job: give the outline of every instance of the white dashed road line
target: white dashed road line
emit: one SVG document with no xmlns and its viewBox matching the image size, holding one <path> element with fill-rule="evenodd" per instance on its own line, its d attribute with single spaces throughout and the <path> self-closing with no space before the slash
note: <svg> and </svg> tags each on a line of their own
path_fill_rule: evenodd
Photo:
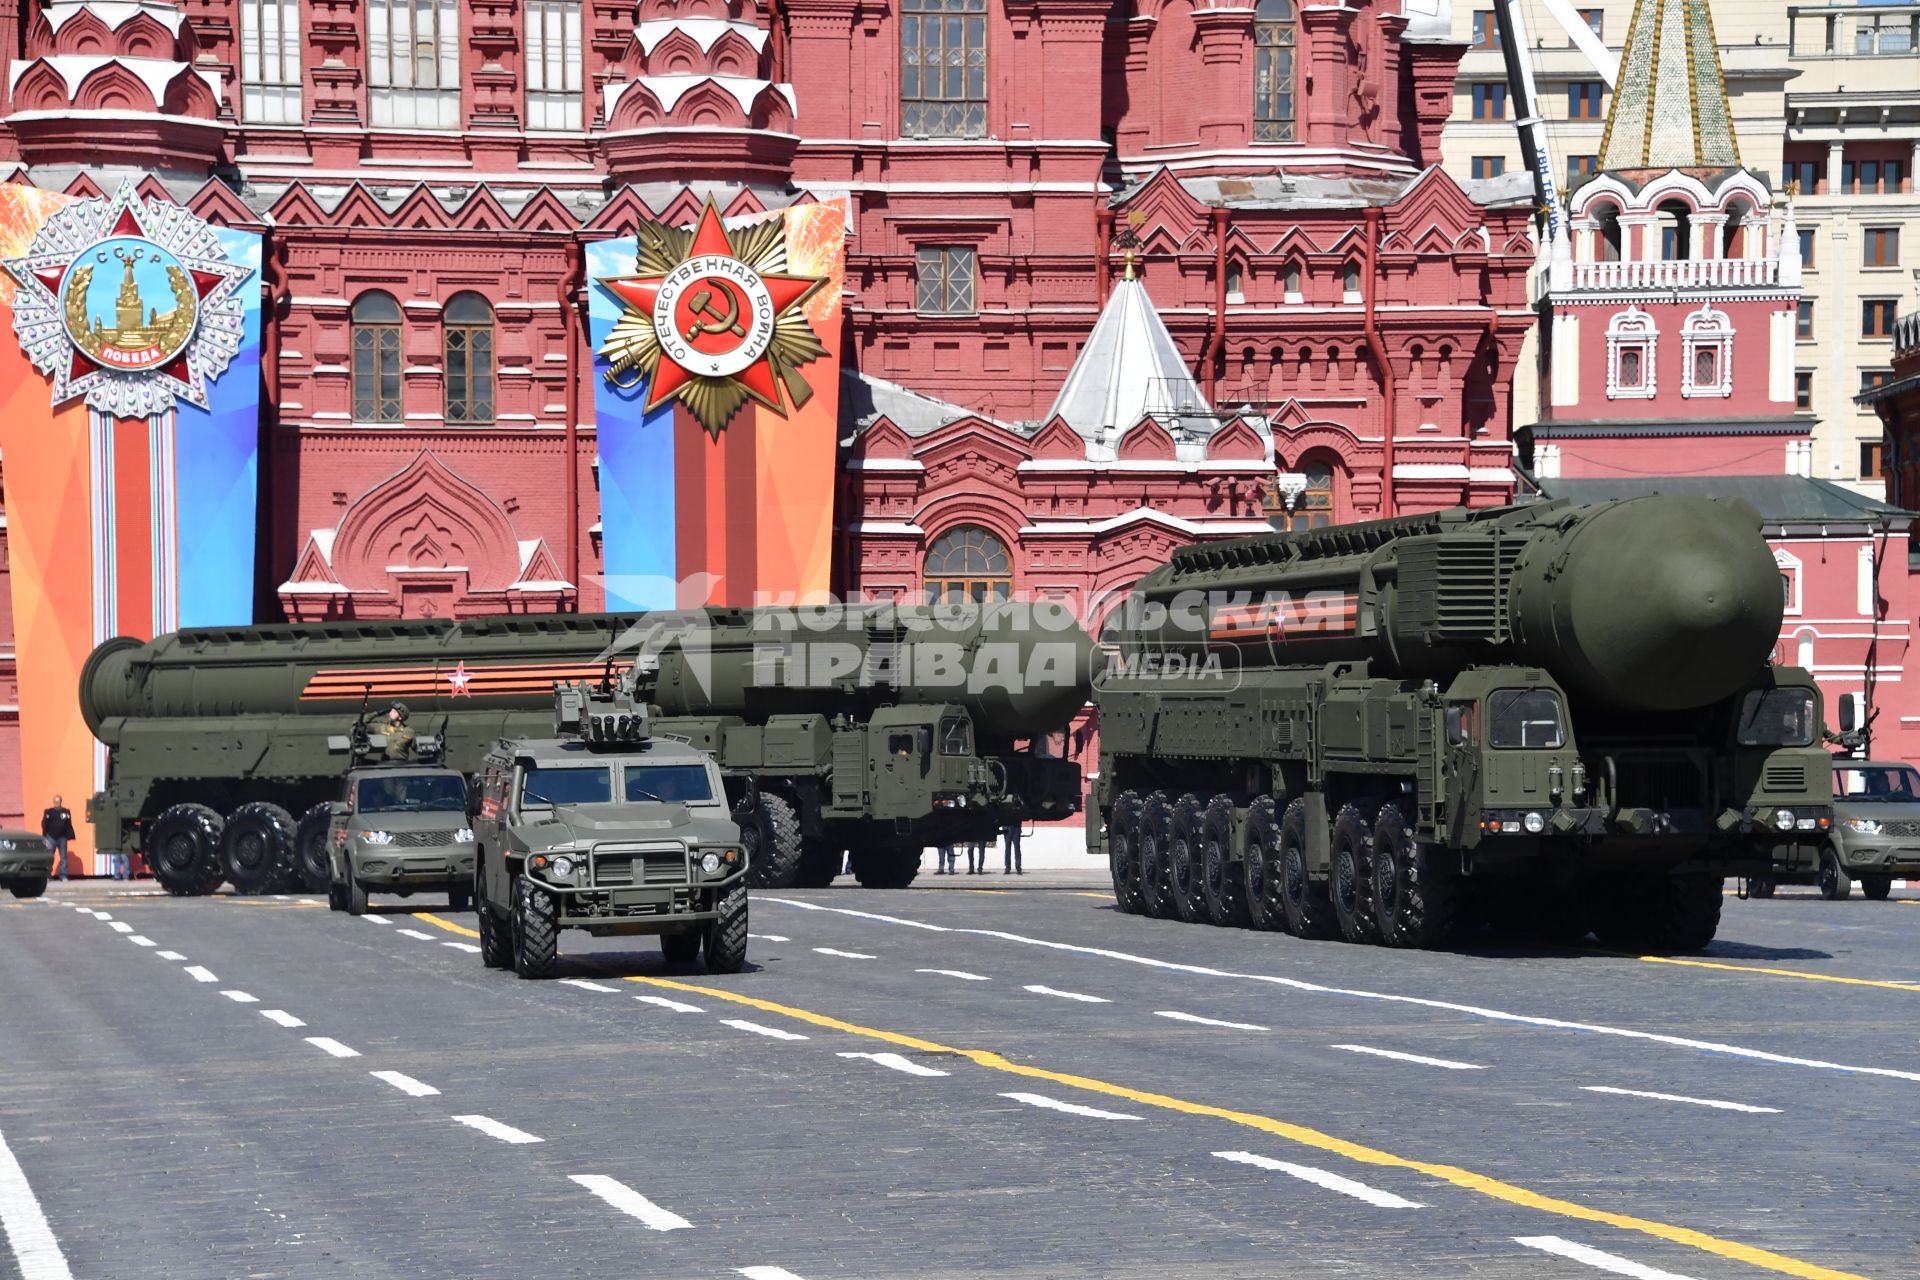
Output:
<svg viewBox="0 0 1920 1280">
<path fill-rule="evenodd" d="M 1484 1070 L 1485 1066 L 1452 1060 L 1436 1058 L 1367 1046 L 1352 1044 L 1333 1044 L 1331 1048 L 1361 1054 L 1450 1070 Z"/>
<path fill-rule="evenodd" d="M 809 1039 L 805 1035 L 740 1019 L 723 1019 L 721 1024 L 741 1030 L 777 1039 L 792 1041 L 799 1041 Z"/>
<path fill-rule="evenodd" d="M 1036 1094 L 1020 1092 L 1010 1092 L 999 1095 L 1031 1106 L 1088 1117 L 1115 1120 L 1140 1120 L 1141 1116 L 1115 1112 L 1064 1102 Z"/>
<path fill-rule="evenodd" d="M 157 945 L 153 940 L 141 935 L 133 935 L 128 940 L 136 945 L 144 947 L 152 947 Z"/>
<path fill-rule="evenodd" d="M 737 1269 L 737 1273 L 749 1280 L 802 1280 L 802 1278 L 787 1270 L 776 1266 L 752 1266 Z"/>
<path fill-rule="evenodd" d="M 591 1174 L 587 1175 L 570 1175 L 570 1180 L 584 1187 L 613 1207 L 639 1220 L 651 1229 L 661 1232 L 691 1228 L 693 1224 L 676 1214 L 659 1206 L 617 1180 L 604 1175 Z"/>
<path fill-rule="evenodd" d="M 281 1026 L 285 1028 L 298 1028 L 306 1025 L 302 1020 L 284 1011 L 277 1009 L 266 1009 L 260 1011 L 263 1016 Z"/>
<path fill-rule="evenodd" d="M 515 1144 L 541 1143 L 543 1139 L 485 1116 L 477 1115 L 453 1115 L 453 1120 L 504 1142 Z"/>
<path fill-rule="evenodd" d="M 1633 1277 L 1637 1280 L 1692 1280 L 1685 1276 L 1641 1264 L 1554 1236 L 1516 1237 L 1516 1242 L 1524 1246 L 1583 1263 L 1614 1274 Z"/>
<path fill-rule="evenodd" d="M 1034 984 L 1025 986 L 1024 990 L 1033 993 L 1087 1003 L 1112 1003 L 1108 998 L 1056 989 L 1045 985 Z"/>
<path fill-rule="evenodd" d="M 110 927 L 116 932 L 124 934 L 131 934 L 134 927 L 123 922 L 115 921 L 110 923 Z"/>
<path fill-rule="evenodd" d="M 916 969 L 915 972 L 925 974 L 949 977 L 961 980 L 980 982 L 991 981 L 989 977 L 964 971 L 941 969 Z"/>
<path fill-rule="evenodd" d="M 1603 1086 L 1583 1086 L 1583 1091 L 1703 1106 L 1711 1108 L 1758 1114 L 1781 1114 L 1780 1109 L 1729 1101 Z"/>
<path fill-rule="evenodd" d="M 590 991 L 605 993 L 618 993 L 618 989 L 586 980 L 575 978 L 561 979 L 561 985 L 566 985 Z"/>
<path fill-rule="evenodd" d="M 351 1048 L 334 1039 L 327 1037 L 307 1037 L 306 1042 L 337 1058 L 347 1058 L 361 1056 L 358 1051 Z"/>
<path fill-rule="evenodd" d="M 374 1077 L 413 1097 L 437 1096 L 440 1090 L 397 1071 L 383 1070 L 369 1072 Z"/>
<path fill-rule="evenodd" d="M 639 1001 L 678 1012 L 689 1013 L 701 1013 L 706 1012 L 701 1007 L 664 997 L 647 995 L 639 995 L 635 997 Z"/>
<path fill-rule="evenodd" d="M 420 940 L 431 941 L 437 941 L 434 937 L 423 932 L 411 929 L 401 928 L 396 931 L 399 936 L 404 936 Z"/>
<path fill-rule="evenodd" d="M 869 954 L 846 951 L 825 947 L 814 947 L 814 951 L 819 954 L 835 957 L 868 960 L 876 959 L 877 957 Z"/>
<path fill-rule="evenodd" d="M 473 954 L 479 954 L 482 948 L 473 944 L 455 941 L 446 941 L 441 945 Z"/>
<path fill-rule="evenodd" d="M 1221 1020 L 1170 1010 L 1155 1011 L 1155 1016 L 1198 1025 L 1229 1029 L 1264 1032 L 1270 1029 L 1260 1025 Z"/>
<path fill-rule="evenodd" d="M 177 962 L 187 959 L 184 955 L 175 951 L 168 950 L 164 950 L 156 953 L 158 957 L 168 961 Z"/>
<path fill-rule="evenodd" d="M 25 1174 L 0 1133 L 0 1225 L 4 1230 L 23 1280 L 73 1280 L 66 1259 Z"/>
<path fill-rule="evenodd" d="M 184 971 L 198 981 L 204 983 L 213 983 L 218 981 L 217 976 L 203 966 L 188 966 Z"/>
<path fill-rule="evenodd" d="M 748 933 L 750 939 L 773 943 L 784 943 L 792 940 L 788 937 L 780 935 L 762 934 Z"/>
<path fill-rule="evenodd" d="M 1383 1208 L 1424 1208 L 1422 1204 L 1318 1168 L 1285 1162 L 1243 1151 L 1213 1153 L 1217 1158 L 1283 1173 L 1293 1177 Z"/>
<path fill-rule="evenodd" d="M 898 1054 L 883 1052 L 840 1052 L 837 1056 L 850 1059 L 864 1059 L 903 1073 L 926 1077 L 945 1077 L 951 1073 L 923 1065 Z"/>
<path fill-rule="evenodd" d="M 392 922 L 383 916 L 371 915 L 363 915 L 361 918 L 366 921 L 382 925 L 390 925 Z"/>
<path fill-rule="evenodd" d="M 237 1003 L 246 1004 L 258 1003 L 258 998 L 242 990 L 234 989 L 228 989 L 221 992 L 223 996 Z"/>
</svg>

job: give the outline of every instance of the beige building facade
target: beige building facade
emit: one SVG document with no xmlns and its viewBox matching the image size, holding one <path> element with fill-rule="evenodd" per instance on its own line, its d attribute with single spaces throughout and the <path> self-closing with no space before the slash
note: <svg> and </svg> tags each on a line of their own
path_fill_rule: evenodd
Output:
<svg viewBox="0 0 1920 1280">
<path fill-rule="evenodd" d="M 1878 417 L 1854 402 L 1862 390 L 1891 375 L 1893 318 L 1920 306 L 1920 56 L 1920 0 L 1876 5 L 1794 5 L 1762 0 L 1713 0 L 1712 15 L 1742 164 L 1772 185 L 1778 205 L 1790 191 L 1803 252 L 1802 305 L 1796 329 L 1795 403 L 1819 419 L 1810 446 L 1784 452 L 1781 469 L 1835 481 L 1881 497 L 1886 456 Z M 1454 37 L 1468 44 L 1444 141 L 1445 163 L 1461 180 L 1509 175 L 1524 168 L 1493 9 L 1488 0 L 1457 0 L 1452 13 Z M 1555 180 L 1564 195 L 1596 166 L 1612 92 L 1540 0 L 1521 0 L 1519 10 L 1532 46 L 1539 114 L 1546 122 Z M 1633 0 L 1569 1 L 1617 57 L 1634 10 Z M 1541 416 L 1537 361 L 1521 361 L 1513 399 L 1516 422 Z"/>
</svg>

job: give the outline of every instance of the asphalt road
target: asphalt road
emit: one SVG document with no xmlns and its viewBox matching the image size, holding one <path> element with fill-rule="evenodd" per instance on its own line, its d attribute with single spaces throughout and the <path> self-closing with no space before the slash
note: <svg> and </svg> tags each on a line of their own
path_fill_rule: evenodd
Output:
<svg viewBox="0 0 1920 1280">
<path fill-rule="evenodd" d="M 429 899 L 376 899 L 378 915 L 354 920 L 307 899 L 166 899 L 145 886 L 56 886 L 40 902 L 0 905 L 0 1277 L 736 1277 L 754 1280 L 956 1277 L 1570 1277 L 1920 1276 L 1915 1119 L 1920 1088 L 1920 894 L 1888 903 L 1729 899 L 1719 942 L 1683 963 L 1569 950 L 1407 953 L 1125 917 L 1091 875 L 946 880 L 891 894 L 846 888 L 756 894 L 749 971 L 729 979 L 665 965 L 653 943 L 563 936 L 563 981 L 535 983 L 481 967 L 468 915 Z"/>
</svg>

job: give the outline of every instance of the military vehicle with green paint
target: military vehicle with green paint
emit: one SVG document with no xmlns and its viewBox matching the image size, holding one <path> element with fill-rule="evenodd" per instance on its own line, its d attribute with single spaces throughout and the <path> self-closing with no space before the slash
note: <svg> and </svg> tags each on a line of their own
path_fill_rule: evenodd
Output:
<svg viewBox="0 0 1920 1280">
<path fill-rule="evenodd" d="M 1868 900 L 1887 900 L 1896 879 L 1920 879 L 1920 770 L 1905 762 L 1836 758 L 1832 760 L 1834 823 L 1823 839 L 1800 842 L 1778 852 L 1774 866 L 1767 875 L 1751 877 L 1746 884 L 1751 897 L 1769 898 L 1779 883 L 1816 885 L 1827 900 L 1846 900 L 1856 880 Z"/>
<path fill-rule="evenodd" d="M 0 883 L 17 899 L 37 898 L 43 894 L 51 876 L 55 859 L 55 851 L 51 842 L 38 834 L 17 830 L 0 830 Z"/>
<path fill-rule="evenodd" d="M 340 765 L 327 740 L 365 704 L 404 699 L 420 732 L 442 739 L 448 765 L 470 774 L 498 739 L 546 732 L 555 681 L 600 680 L 610 659 L 632 659 L 657 732 L 683 736 L 719 760 L 760 885 L 826 885 L 848 864 L 861 885 L 892 888 L 912 881 L 925 845 L 990 838 L 1017 815 L 1044 822 L 1073 816 L 1082 803 L 1079 765 L 1038 749 L 1085 705 L 1095 648 L 1065 606 L 1008 604 L 935 609 L 869 605 L 804 609 L 704 609 L 664 615 L 521 615 L 460 621 L 377 621 L 187 630 L 144 641 L 113 639 L 96 649 L 83 670 L 79 702 L 90 731 L 109 748 L 106 783 L 86 807 L 101 849 L 144 851 L 161 884 L 178 895 L 211 892 L 227 879 L 246 892 L 269 886 L 259 867 L 294 864 L 310 891 L 328 884 L 326 842 Z"/>
<path fill-rule="evenodd" d="M 325 846 L 328 869 L 327 901 L 331 909 L 358 916 L 367 912 L 370 891 L 407 897 L 417 892 L 445 891 L 451 911 L 468 909 L 474 880 L 475 838 L 466 816 L 468 785 L 466 775 L 439 762 L 440 742 L 435 737 L 407 735 L 403 750 L 393 751 L 394 738 L 356 724 L 353 733 L 329 742 L 350 754 L 351 764 L 341 777 L 338 798 L 328 804 Z"/>
<path fill-rule="evenodd" d="M 1657 496 L 1580 506 L 1551 501 L 1494 510 L 1450 511 L 1190 546 L 1144 580 L 1102 636 L 1112 658 L 1095 691 L 1103 743 L 1090 851 L 1107 855 L 1118 900 L 1127 911 L 1399 946 L 1436 946 L 1470 918 L 1570 941 L 1594 930 L 1604 942 L 1673 949 L 1704 947 L 1718 927 L 1724 877 L 1763 874 L 1777 845 L 1826 833 L 1833 814 L 1818 688 L 1806 670 L 1768 665 L 1783 613 L 1778 573 L 1753 508 L 1740 500 Z"/>
<path fill-rule="evenodd" d="M 565 682 L 556 688 L 552 736 L 502 739 L 483 761 L 467 805 L 478 850 L 473 881 L 483 962 L 490 967 L 513 968 L 521 978 L 547 978 L 557 970 L 559 932 L 576 928 L 596 937 L 656 935 L 668 962 L 689 963 L 703 953 L 709 973 L 737 973 L 746 965 L 749 858 L 731 814 L 718 764 L 683 739 L 655 734 L 629 671 L 596 684 Z"/>
</svg>

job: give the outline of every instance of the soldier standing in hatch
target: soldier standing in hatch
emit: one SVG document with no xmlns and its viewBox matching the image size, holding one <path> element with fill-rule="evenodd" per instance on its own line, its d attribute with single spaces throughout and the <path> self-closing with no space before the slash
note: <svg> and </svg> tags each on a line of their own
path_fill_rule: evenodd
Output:
<svg viewBox="0 0 1920 1280">
<path fill-rule="evenodd" d="M 409 711 L 404 703 L 396 701 L 387 710 L 385 724 L 379 727 L 386 737 L 385 757 L 389 760 L 402 761 L 412 758 L 415 731 L 408 725 Z"/>
<path fill-rule="evenodd" d="M 51 806 L 43 811 L 41 833 L 52 845 L 56 852 L 56 872 L 59 880 L 68 881 L 68 855 L 69 842 L 75 835 L 70 812 L 63 804 L 60 796 L 56 795 Z"/>
</svg>

